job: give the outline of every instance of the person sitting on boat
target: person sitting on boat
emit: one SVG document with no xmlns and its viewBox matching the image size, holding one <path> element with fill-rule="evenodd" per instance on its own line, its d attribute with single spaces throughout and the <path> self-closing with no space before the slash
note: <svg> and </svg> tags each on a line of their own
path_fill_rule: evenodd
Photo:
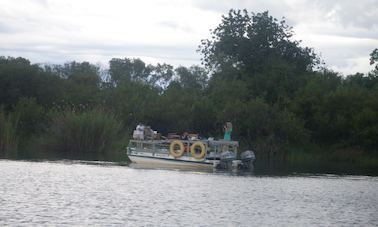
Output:
<svg viewBox="0 0 378 227">
<path fill-rule="evenodd" d="M 232 125 L 232 123 L 230 122 L 226 122 L 226 124 L 224 126 L 224 140 L 229 141 L 231 141 Z"/>
<path fill-rule="evenodd" d="M 188 132 L 184 132 L 182 136 L 181 137 L 182 140 L 189 140 L 189 137 Z"/>
</svg>

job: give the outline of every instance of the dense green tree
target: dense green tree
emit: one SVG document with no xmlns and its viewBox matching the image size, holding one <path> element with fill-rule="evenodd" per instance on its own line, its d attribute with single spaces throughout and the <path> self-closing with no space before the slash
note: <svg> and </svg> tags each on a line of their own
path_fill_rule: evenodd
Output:
<svg viewBox="0 0 378 227">
<path fill-rule="evenodd" d="M 378 74 L 375 73 L 375 70 L 374 70 L 366 75 L 361 73 L 357 73 L 353 75 L 349 75 L 345 78 L 344 83 L 347 86 L 359 86 L 369 90 L 377 88 L 378 82 Z"/>
<path fill-rule="evenodd" d="M 139 82 L 162 89 L 164 89 L 168 86 L 174 75 L 174 71 L 172 66 L 168 64 L 159 64 L 159 63 L 155 66 L 150 64 L 146 65 L 142 60 L 138 59 L 132 59 L 126 58 L 122 59 L 114 58 L 109 61 L 109 74 L 110 80 L 113 85 L 117 85 L 122 83 Z"/>
<path fill-rule="evenodd" d="M 6 110 L 10 110 L 18 101 L 21 97 L 33 97 L 37 99 L 37 102 L 45 106 L 51 106 L 53 102 L 62 97 L 63 92 L 63 88 L 61 85 L 62 80 L 56 75 L 47 73 L 40 67 L 38 65 L 32 64 L 26 59 L 19 57 L 20 58 L 4 57 L 0 57 L 0 105 L 4 105 Z"/>
<path fill-rule="evenodd" d="M 378 133 L 378 90 L 374 90 L 368 97 L 365 101 L 362 108 L 358 112 L 357 114 L 353 115 L 353 119 L 352 124 L 353 124 L 355 140 L 354 139 L 355 144 L 362 146 L 366 149 L 370 151 L 370 153 L 374 153 L 378 156 L 378 143 L 377 139 Z"/>
<path fill-rule="evenodd" d="M 115 84 L 117 84 L 132 81 L 147 81 L 149 75 L 152 70 L 150 65 L 146 66 L 146 64 L 141 60 L 137 58 L 138 59 L 131 59 L 127 58 L 121 59 L 117 58 L 114 58 L 109 61 L 109 72 L 111 81 Z"/>
<path fill-rule="evenodd" d="M 206 71 L 202 68 L 198 66 L 192 66 L 189 68 L 181 66 L 175 69 L 175 70 L 177 77 L 177 79 L 181 86 L 185 89 L 190 89 L 194 92 L 204 90 L 206 86 L 207 82 L 207 76 Z"/>
<path fill-rule="evenodd" d="M 328 95 L 342 85 L 342 78 L 338 74 L 331 71 L 325 71 L 314 74 L 309 80 L 306 85 L 302 87 L 298 90 L 294 99 L 290 106 L 290 108 L 296 115 L 305 120 L 305 124 L 306 128 L 312 131 L 316 131 L 318 127 L 318 123 L 315 119 L 315 115 L 317 114 L 319 110 L 326 100 Z"/>
<path fill-rule="evenodd" d="M 56 103 L 63 106 L 68 106 L 78 108 L 78 107 L 82 108 L 88 106 L 96 106 L 99 101 L 100 103 L 100 88 L 101 82 L 100 69 L 98 66 L 91 64 L 87 62 L 74 62 L 65 63 L 64 65 L 58 65 L 54 66 L 54 73 L 65 79 L 63 84 L 65 92 L 63 98 Z"/>
<path fill-rule="evenodd" d="M 297 89 L 306 83 L 307 76 L 319 62 L 319 60 L 311 48 L 303 48 L 299 46 L 300 42 L 292 40 L 293 32 L 284 20 L 279 21 L 271 16 L 266 12 L 254 14 L 249 14 L 246 10 L 242 11 L 230 10 L 229 14 L 223 17 L 221 24 L 212 32 L 213 38 L 201 41 L 200 51 L 203 55 L 203 62 L 208 69 L 213 72 L 212 81 L 219 77 L 228 80 L 242 80 L 247 83 L 250 94 L 254 97 L 262 97 L 270 103 L 274 103 L 286 96 L 292 98 Z"/>
<path fill-rule="evenodd" d="M 162 116 L 163 122 L 165 122 L 165 126 L 161 124 L 158 129 L 163 131 L 164 133 L 171 132 L 181 132 L 191 130 L 193 130 L 193 126 L 191 124 L 192 117 L 191 112 L 193 110 L 192 106 L 198 95 L 190 89 L 183 88 L 178 81 L 172 81 L 162 95 L 160 101 L 160 112 Z"/>
<path fill-rule="evenodd" d="M 212 33 L 213 39 L 203 40 L 200 50 L 204 57 L 203 59 L 206 66 L 212 69 L 219 70 L 224 65 L 231 65 L 238 68 L 244 68 L 253 74 L 264 71 L 264 68 L 269 67 L 274 63 L 283 61 L 301 71 L 311 70 L 317 63 L 317 58 L 312 49 L 308 48 L 303 48 L 299 46 L 300 41 L 291 41 L 293 34 L 292 28 L 288 26 L 284 20 L 279 21 L 271 16 L 266 12 L 254 14 L 249 14 L 247 10 L 230 10 L 227 16 L 223 16 L 222 22 Z"/>
</svg>

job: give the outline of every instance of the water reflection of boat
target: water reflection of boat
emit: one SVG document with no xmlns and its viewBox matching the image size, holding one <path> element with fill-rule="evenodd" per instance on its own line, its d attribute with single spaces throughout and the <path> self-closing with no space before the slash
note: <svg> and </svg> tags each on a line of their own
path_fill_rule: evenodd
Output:
<svg viewBox="0 0 378 227">
<path fill-rule="evenodd" d="M 145 165 L 148 167 L 164 168 L 168 167 L 179 168 L 200 168 L 209 169 L 213 168 L 220 169 L 248 169 L 253 168 L 253 163 L 255 156 L 252 151 L 246 151 L 240 154 L 239 160 L 237 158 L 239 143 L 236 141 L 230 141 L 200 140 L 130 140 L 129 144 L 127 148 L 127 153 L 132 162 Z"/>
</svg>

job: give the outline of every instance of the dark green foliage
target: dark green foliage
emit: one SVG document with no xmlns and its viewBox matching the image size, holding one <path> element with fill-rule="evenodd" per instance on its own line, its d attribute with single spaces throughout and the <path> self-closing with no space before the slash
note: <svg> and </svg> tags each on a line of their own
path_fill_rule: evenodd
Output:
<svg viewBox="0 0 378 227">
<path fill-rule="evenodd" d="M 198 66 L 191 66 L 190 68 L 186 68 L 186 67 L 181 66 L 177 68 L 176 69 L 177 81 L 179 82 L 181 87 L 184 89 L 189 90 L 193 93 L 195 93 L 205 89 L 207 82 L 207 76 L 206 71 L 202 68 Z"/>
<path fill-rule="evenodd" d="M 23 58 L 0 57 L 0 104 L 4 106 L 6 110 L 10 110 L 13 105 L 17 103 L 19 98 L 24 97 L 35 97 L 39 103 L 46 106 L 50 106 L 55 101 L 61 97 L 63 89 L 60 78 L 43 71 L 43 69 L 37 65 L 31 65 L 29 61 Z"/>
<path fill-rule="evenodd" d="M 122 152 L 122 146 L 121 139 L 123 139 L 121 134 L 122 124 L 113 114 L 107 113 L 102 110 L 92 110 L 83 112 L 67 111 L 59 112 L 53 117 L 53 121 L 48 130 L 48 147 L 50 151 L 56 152 L 56 156 L 62 158 L 92 160 L 108 160 L 113 158 L 115 153 Z"/>
<path fill-rule="evenodd" d="M 17 135 L 17 128 L 18 120 L 17 116 L 16 116 L 12 114 L 7 115 L 4 111 L 5 110 L 0 109 L 0 157 L 3 158 L 16 158 L 18 149 L 19 138 Z"/>
<path fill-rule="evenodd" d="M 221 24 L 212 32 L 213 39 L 209 40 L 203 40 L 200 49 L 204 56 L 203 60 L 206 65 L 211 68 L 220 70 L 225 66 L 233 66 L 241 69 L 245 69 L 253 74 L 265 71 L 269 67 L 276 67 L 281 64 L 285 64 L 285 67 L 292 67 L 299 71 L 304 71 L 311 70 L 313 66 L 317 63 L 317 57 L 310 48 L 303 48 L 299 47 L 299 41 L 292 41 L 293 31 L 284 20 L 279 21 L 271 16 L 266 12 L 254 14 L 250 14 L 245 10 L 230 10 L 228 15 L 223 17 Z"/>
<path fill-rule="evenodd" d="M 142 60 L 138 59 L 131 59 L 127 58 L 123 59 L 114 58 L 109 61 L 109 76 L 110 82 L 112 86 L 116 86 L 128 84 L 135 82 L 156 87 L 162 89 L 166 88 L 172 79 L 174 75 L 174 71 L 172 66 L 167 64 L 157 64 L 156 66 L 150 65 L 146 65 Z"/>
<path fill-rule="evenodd" d="M 17 104 L 14 108 L 14 113 L 18 118 L 17 130 L 18 134 L 22 138 L 27 138 L 33 135 L 41 134 L 48 123 L 48 117 L 46 116 L 44 108 L 38 104 L 35 98 L 20 98 Z"/>
<path fill-rule="evenodd" d="M 99 101 L 100 97 L 99 97 L 101 81 L 100 71 L 99 67 L 94 65 L 87 62 L 83 62 L 81 63 L 73 61 L 74 62 L 67 63 L 63 65 L 56 65 L 52 67 L 52 73 L 64 79 L 60 85 L 63 88 L 64 92 L 60 99 L 58 99 L 53 103 L 60 105 L 73 105 L 77 106 L 81 105 L 90 106 L 96 106 Z"/>
<path fill-rule="evenodd" d="M 299 46 L 299 41 L 292 40 L 293 31 L 283 20 L 279 21 L 271 16 L 266 12 L 250 15 L 246 10 L 242 11 L 230 10 L 229 14 L 223 17 L 222 23 L 213 31 L 213 38 L 209 40 L 203 40 L 199 50 L 204 56 L 203 61 L 208 69 L 215 72 L 211 79 L 210 84 L 219 77 L 222 80 L 239 80 L 246 83 L 250 97 L 261 97 L 271 104 L 277 102 L 284 97 L 293 98 L 297 89 L 305 85 L 308 76 L 319 63 L 319 60 L 311 48 L 303 48 Z"/>
<path fill-rule="evenodd" d="M 89 86 L 93 86 L 95 87 L 99 85 L 100 83 L 99 67 L 98 67 L 87 62 L 83 62 L 81 63 L 73 61 L 74 62 L 67 63 L 62 66 L 58 65 L 54 66 L 53 71 L 59 75 L 59 76 L 72 82 L 77 84 Z"/>
<path fill-rule="evenodd" d="M 127 59 L 129 58 L 121 59 L 114 58 L 110 60 L 109 65 L 110 66 L 109 71 L 110 76 L 111 80 L 114 84 L 124 83 L 132 81 L 146 81 L 151 71 L 152 71 L 150 67 L 145 65 L 145 64 L 142 60 L 138 59 Z"/>
</svg>

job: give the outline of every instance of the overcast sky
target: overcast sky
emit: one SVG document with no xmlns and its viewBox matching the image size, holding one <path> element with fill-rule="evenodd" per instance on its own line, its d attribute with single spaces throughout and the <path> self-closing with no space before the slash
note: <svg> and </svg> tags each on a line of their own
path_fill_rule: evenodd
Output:
<svg viewBox="0 0 378 227">
<path fill-rule="evenodd" d="M 201 39 L 210 38 L 210 29 L 214 29 L 221 21 L 221 15 L 227 13 L 231 8 L 246 9 L 251 12 L 269 11 L 271 15 L 279 19 L 285 17 L 288 24 L 294 27 L 295 39 L 302 40 L 302 46 L 313 47 L 331 69 L 346 74 L 361 72 L 365 73 L 372 69 L 369 64 L 369 55 L 373 49 L 378 48 L 378 0 L 262 0 L 178 0 L 174 1 L 164 0 L 138 0 L 132 1 L 120 0 L 0 0 L 0 56 L 21 56 L 29 59 L 34 63 L 63 63 L 72 60 L 106 64 L 112 57 L 138 57 L 148 63 L 167 63 L 176 66 L 180 65 L 189 66 L 193 64 L 200 64 L 200 54 L 196 52 Z"/>
</svg>

